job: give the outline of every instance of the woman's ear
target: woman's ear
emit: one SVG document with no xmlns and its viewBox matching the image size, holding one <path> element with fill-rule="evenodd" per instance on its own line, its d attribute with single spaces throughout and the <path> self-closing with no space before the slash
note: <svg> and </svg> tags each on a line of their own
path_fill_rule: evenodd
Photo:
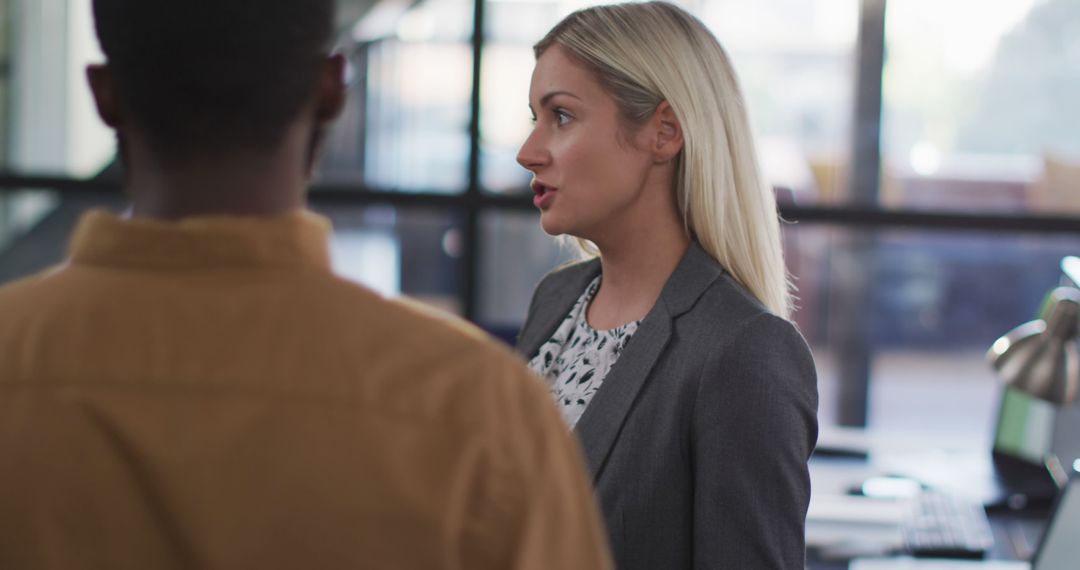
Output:
<svg viewBox="0 0 1080 570">
<path fill-rule="evenodd" d="M 679 121 L 671 105 L 666 101 L 662 101 L 658 106 L 652 120 L 655 131 L 655 144 L 653 152 L 657 164 L 667 162 L 677 157 L 684 145 L 683 132 Z"/>
<path fill-rule="evenodd" d="M 92 64 L 87 66 L 86 71 L 87 80 L 94 99 L 98 114 L 104 123 L 114 129 L 119 129 L 122 125 L 122 115 L 114 81 L 107 65 L 103 64 Z"/>
</svg>

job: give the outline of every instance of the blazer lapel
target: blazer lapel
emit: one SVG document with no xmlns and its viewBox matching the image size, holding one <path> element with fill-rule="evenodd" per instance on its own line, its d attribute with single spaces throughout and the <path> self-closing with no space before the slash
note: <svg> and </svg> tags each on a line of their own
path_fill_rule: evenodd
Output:
<svg viewBox="0 0 1080 570">
<path fill-rule="evenodd" d="M 575 429 L 582 443 L 588 468 L 595 482 L 599 479 L 606 461 L 633 404 L 671 338 L 675 318 L 688 311 L 709 286 L 724 273 L 722 267 L 694 241 L 665 285 L 655 306 L 646 316 L 610 371 L 578 422 Z M 547 334 L 554 333 L 558 320 Z M 547 336 L 532 351 L 538 349 Z M 570 309 L 568 305 L 562 316 Z"/>
<path fill-rule="evenodd" d="M 600 260 L 591 260 L 559 270 L 562 275 L 552 275 L 557 278 L 549 287 L 541 286 L 537 291 L 534 303 L 535 309 L 530 311 L 530 318 L 523 326 L 517 344 L 517 351 L 527 359 L 534 357 L 542 345 L 550 339 L 588 285 L 600 272 Z"/>
<path fill-rule="evenodd" d="M 587 465 L 594 481 L 598 481 L 607 457 L 615 441 L 633 402 L 656 362 L 666 347 L 671 335 L 672 319 L 663 303 L 658 302 L 642 322 L 607 375 L 575 427 L 583 447 Z"/>
</svg>

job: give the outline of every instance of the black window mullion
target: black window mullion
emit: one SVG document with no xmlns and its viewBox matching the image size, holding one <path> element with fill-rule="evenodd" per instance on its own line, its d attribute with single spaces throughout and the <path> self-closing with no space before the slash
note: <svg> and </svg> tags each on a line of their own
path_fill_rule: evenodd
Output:
<svg viewBox="0 0 1080 570">
<path fill-rule="evenodd" d="M 480 142 L 481 90 L 481 72 L 485 30 L 484 31 L 485 0 L 474 0 L 472 48 L 473 48 L 473 64 L 471 102 L 470 141 L 468 172 L 468 187 L 464 195 L 463 228 L 463 252 L 461 260 L 461 285 L 460 292 L 463 315 L 466 319 L 476 322 L 479 316 L 479 287 L 483 244 L 480 233 L 480 210 L 482 203 L 480 176 L 481 147 Z"/>
<path fill-rule="evenodd" d="M 874 315 L 864 309 L 872 302 L 872 268 L 876 260 L 876 237 L 871 230 L 856 229 L 836 242 L 834 255 L 840 255 L 854 268 L 863 269 L 846 272 L 841 291 L 836 291 L 833 318 L 836 329 L 836 355 L 838 366 L 837 421 L 839 425 L 862 427 L 867 425 L 867 418 L 871 363 L 874 349 L 871 340 Z M 879 200 L 881 162 L 881 127 L 885 41 L 886 0 L 861 0 L 856 57 L 855 104 L 852 134 L 852 154 L 850 196 L 854 208 L 877 208 Z"/>
</svg>

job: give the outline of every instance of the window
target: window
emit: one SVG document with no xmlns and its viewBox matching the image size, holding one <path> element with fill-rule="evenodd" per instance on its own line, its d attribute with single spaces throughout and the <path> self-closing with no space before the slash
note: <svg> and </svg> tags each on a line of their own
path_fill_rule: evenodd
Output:
<svg viewBox="0 0 1080 570">
<path fill-rule="evenodd" d="M 888 4 L 887 24 L 888 60 L 885 70 L 885 112 L 883 131 L 886 177 L 882 198 L 887 205 L 907 208 L 1080 213 L 1080 111 L 1075 103 L 1080 95 L 1080 41 L 1073 32 L 1080 23 L 1080 4 L 1072 0 L 951 0 L 947 2 L 907 0 Z"/>
<path fill-rule="evenodd" d="M 814 349 L 821 377 L 821 423 L 863 423 L 884 429 L 912 428 L 912 418 L 929 431 L 962 430 L 973 439 L 988 421 L 997 385 L 982 355 L 994 338 L 1032 316 L 1058 278 L 1057 259 L 1080 251 L 1080 85 L 1079 3 L 1069 0 L 681 0 L 714 31 L 733 59 L 745 91 L 766 178 L 777 188 L 786 219 L 784 238 L 789 266 L 800 290 L 796 322 Z M 509 341 L 520 325 L 536 282 L 550 268 L 575 257 L 574 250 L 541 233 L 528 194 L 529 175 L 514 162 L 530 126 L 527 93 L 534 60 L 531 47 L 560 18 L 590 2 L 534 0 L 345 2 L 340 45 L 350 58 L 350 102 L 342 119 L 331 128 L 311 203 L 335 222 L 334 264 L 342 273 L 389 295 L 406 294 L 464 316 Z M 115 182 L 87 180 L 107 165 L 113 153 L 112 135 L 95 121 L 81 77 L 81 65 L 97 57 L 86 0 L 53 0 L 54 11 L 12 11 L 0 0 L 0 128 L 6 144 L 0 188 L 0 270 L 11 265 L 5 237 L 17 238 L 32 227 L 64 227 L 69 205 L 110 187 L 115 200 Z M 850 178 L 855 167 L 881 173 L 880 184 L 858 190 L 875 203 L 856 202 Z M 880 90 L 883 113 L 855 113 L 861 96 Z M 880 131 L 880 162 L 869 147 L 856 148 L 853 140 Z M 876 50 L 887 53 L 883 65 L 856 73 Z M 57 37 L 69 38 L 63 50 L 47 50 Z M 933 407 L 959 398 L 970 407 Z M 881 39 L 865 32 L 874 25 L 885 31 Z"/>
</svg>

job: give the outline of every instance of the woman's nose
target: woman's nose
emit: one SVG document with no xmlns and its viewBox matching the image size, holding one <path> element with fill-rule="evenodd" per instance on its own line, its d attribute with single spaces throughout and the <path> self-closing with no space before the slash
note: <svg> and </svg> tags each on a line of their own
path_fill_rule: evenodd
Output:
<svg viewBox="0 0 1080 570">
<path fill-rule="evenodd" d="M 534 130 L 525 141 L 519 150 L 516 158 L 518 163 L 526 169 L 534 172 L 549 162 L 549 154 L 544 146 L 541 142 L 536 130 Z"/>
</svg>

